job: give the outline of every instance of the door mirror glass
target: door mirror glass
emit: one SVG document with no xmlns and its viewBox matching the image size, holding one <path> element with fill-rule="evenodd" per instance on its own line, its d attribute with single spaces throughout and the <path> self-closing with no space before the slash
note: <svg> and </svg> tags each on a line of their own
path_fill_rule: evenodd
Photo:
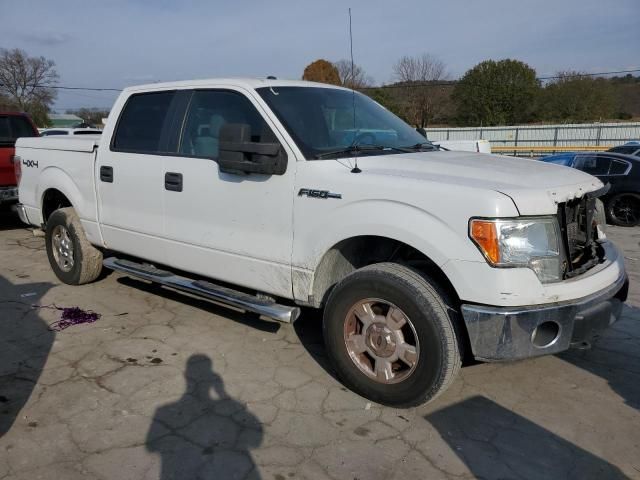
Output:
<svg viewBox="0 0 640 480">
<path fill-rule="evenodd" d="M 263 139 L 259 143 L 251 140 L 251 126 L 247 124 L 229 123 L 221 126 L 219 136 L 219 149 L 218 162 L 220 171 L 228 173 L 252 173 L 274 175 L 281 175 L 285 173 L 287 161 L 286 154 L 275 138 Z"/>
</svg>

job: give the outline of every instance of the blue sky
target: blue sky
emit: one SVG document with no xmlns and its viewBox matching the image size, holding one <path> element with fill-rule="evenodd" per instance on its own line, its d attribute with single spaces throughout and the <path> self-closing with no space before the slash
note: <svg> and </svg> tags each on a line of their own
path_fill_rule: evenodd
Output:
<svg viewBox="0 0 640 480">
<path fill-rule="evenodd" d="M 349 56 L 347 7 L 353 8 L 354 58 L 378 84 L 393 81 L 392 65 L 403 55 L 433 54 L 444 61 L 452 79 L 484 59 L 517 58 L 530 64 L 541 77 L 563 69 L 596 72 L 640 67 L 640 0 L 527 0 L 355 1 L 348 3 L 332 0 L 310 2 L 300 0 L 242 1 L 186 0 L 181 2 L 165 0 L 0 0 L 1 23 L 0 48 L 24 48 L 31 55 L 42 55 L 56 62 L 61 85 L 121 88 L 128 85 L 161 81 L 222 76 L 276 76 L 280 78 L 300 78 L 305 65 L 318 58 L 338 60 Z M 93 92 L 60 92 L 56 106 L 60 110 L 85 106 L 110 106 L 116 94 Z"/>
</svg>

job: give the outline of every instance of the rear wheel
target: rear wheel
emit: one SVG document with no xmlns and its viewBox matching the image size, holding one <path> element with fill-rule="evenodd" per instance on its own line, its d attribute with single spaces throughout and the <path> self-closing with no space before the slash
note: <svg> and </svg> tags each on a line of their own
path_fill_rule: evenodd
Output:
<svg viewBox="0 0 640 480">
<path fill-rule="evenodd" d="M 447 388 L 457 373 L 461 362 L 460 353 L 447 298 L 433 283 L 408 267 L 390 263 L 381 263 L 362 268 L 343 279 L 333 290 L 328 300 L 324 316 L 325 341 L 332 364 L 345 385 L 364 396 L 379 403 L 398 406 L 416 405 L 433 399 Z"/>
<path fill-rule="evenodd" d="M 615 225 L 628 227 L 640 225 L 640 195 L 633 193 L 622 193 L 614 196 L 609 199 L 606 204 L 606 211 L 609 222 Z"/>
<path fill-rule="evenodd" d="M 88 283 L 94 280 L 100 275 L 102 268 L 102 253 L 90 244 L 85 235 L 78 217 L 73 208 L 69 207 L 55 210 L 47 221 L 45 236 L 46 250 L 51 267 L 55 274 L 62 282 L 73 285 L 78 285 Z"/>
</svg>

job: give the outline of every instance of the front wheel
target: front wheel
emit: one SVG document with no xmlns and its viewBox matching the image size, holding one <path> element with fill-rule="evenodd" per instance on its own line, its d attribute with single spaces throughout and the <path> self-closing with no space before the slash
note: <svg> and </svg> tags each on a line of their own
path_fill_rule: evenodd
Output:
<svg viewBox="0 0 640 480">
<path fill-rule="evenodd" d="M 609 199 L 606 204 L 606 211 L 608 219 L 613 225 L 630 227 L 640 225 L 640 195 L 633 193 L 622 193 L 614 196 Z"/>
<path fill-rule="evenodd" d="M 342 381 L 352 390 L 378 403 L 396 406 L 416 405 L 433 399 L 447 388 L 456 376 L 461 364 L 460 351 L 454 328 L 450 302 L 437 286 L 410 268 L 394 263 L 382 263 L 365 267 L 349 275 L 334 288 L 327 302 L 324 315 L 324 334 L 330 360 Z"/>
</svg>

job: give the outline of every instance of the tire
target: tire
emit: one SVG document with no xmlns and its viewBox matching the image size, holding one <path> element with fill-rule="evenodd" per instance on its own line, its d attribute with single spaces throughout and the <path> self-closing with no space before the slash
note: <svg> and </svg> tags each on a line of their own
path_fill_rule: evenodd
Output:
<svg viewBox="0 0 640 480">
<path fill-rule="evenodd" d="M 72 285 L 79 285 L 91 282 L 101 274 L 103 254 L 88 242 L 78 217 L 73 208 L 69 207 L 55 210 L 49 218 L 46 225 L 45 239 L 47 255 L 52 269 L 56 275 L 62 282 Z"/>
<path fill-rule="evenodd" d="M 606 215 L 609 222 L 614 225 L 626 227 L 636 226 L 640 224 L 640 195 L 633 193 L 622 193 L 613 196 L 606 201 Z"/>
<path fill-rule="evenodd" d="M 373 401 L 386 405 L 402 407 L 414 406 L 434 399 L 449 387 L 461 367 L 461 353 L 454 326 L 454 316 L 457 309 L 453 308 L 446 296 L 432 281 L 406 266 L 392 263 L 379 263 L 362 268 L 349 275 L 334 287 L 327 301 L 323 322 L 325 342 L 330 360 L 339 377 L 347 387 Z M 414 362 L 397 359 L 389 369 L 388 365 L 398 354 Z M 403 324 L 400 335 L 395 327 Z"/>
</svg>

